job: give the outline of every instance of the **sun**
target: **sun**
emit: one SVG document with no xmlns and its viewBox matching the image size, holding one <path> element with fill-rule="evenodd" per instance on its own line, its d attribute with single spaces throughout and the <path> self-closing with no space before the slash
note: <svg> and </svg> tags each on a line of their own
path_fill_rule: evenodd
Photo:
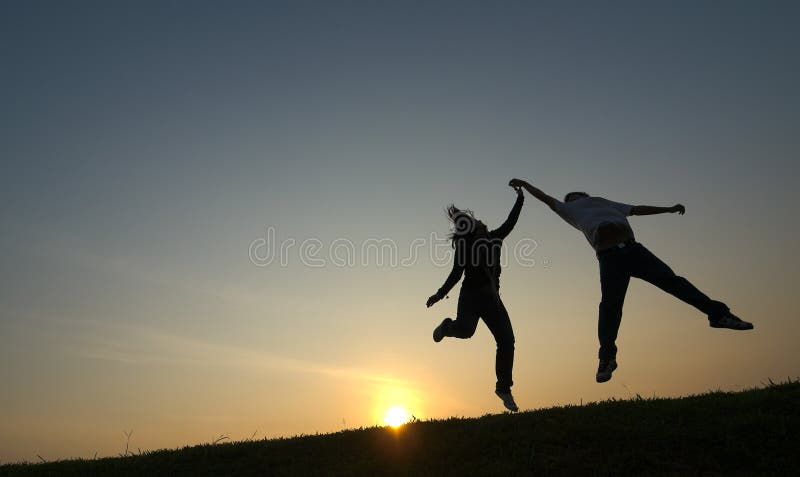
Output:
<svg viewBox="0 0 800 477">
<path fill-rule="evenodd" d="M 401 426 L 409 421 L 411 416 L 408 410 L 400 406 L 394 406 L 388 409 L 384 417 L 384 422 L 388 425 L 397 428 Z"/>
</svg>

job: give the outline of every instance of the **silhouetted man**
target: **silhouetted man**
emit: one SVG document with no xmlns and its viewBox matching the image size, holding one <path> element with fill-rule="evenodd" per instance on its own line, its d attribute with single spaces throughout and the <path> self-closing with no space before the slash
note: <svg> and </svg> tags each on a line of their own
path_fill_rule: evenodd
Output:
<svg viewBox="0 0 800 477">
<path fill-rule="evenodd" d="M 583 233 L 596 252 L 599 261 L 602 298 L 599 307 L 598 334 L 600 344 L 598 369 L 596 375 L 597 382 L 605 382 L 611 379 L 613 371 L 617 368 L 616 356 L 617 348 L 615 344 L 621 320 L 623 304 L 630 278 L 635 277 L 647 281 L 698 309 L 708 316 L 710 326 L 716 328 L 727 328 L 735 330 L 750 330 L 753 325 L 733 315 L 724 303 L 710 299 L 684 278 L 676 275 L 670 268 L 635 239 L 627 217 L 634 215 L 649 215 L 665 213 L 685 213 L 685 207 L 679 204 L 671 207 L 635 206 L 615 202 L 599 197 L 593 197 L 584 192 L 569 192 L 562 203 L 523 180 L 513 178 L 509 184 L 513 187 L 522 187 L 549 207 L 568 223 Z"/>
</svg>

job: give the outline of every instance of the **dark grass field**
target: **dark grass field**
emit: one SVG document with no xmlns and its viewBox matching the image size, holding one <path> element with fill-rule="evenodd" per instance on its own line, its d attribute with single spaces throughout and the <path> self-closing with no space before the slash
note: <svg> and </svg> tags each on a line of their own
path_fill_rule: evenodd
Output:
<svg viewBox="0 0 800 477">
<path fill-rule="evenodd" d="M 637 475 L 800 475 L 800 380 L 737 393 L 717 392 L 677 399 L 642 399 L 612 401 L 469 419 L 452 419 L 411 423 L 398 430 L 375 428 L 344 431 L 334 434 L 199 446 L 149 452 L 139 456 L 0 466 L 0 476 L 56 475 L 81 476 L 140 476 L 163 475 L 197 476 L 400 475 Z"/>
</svg>

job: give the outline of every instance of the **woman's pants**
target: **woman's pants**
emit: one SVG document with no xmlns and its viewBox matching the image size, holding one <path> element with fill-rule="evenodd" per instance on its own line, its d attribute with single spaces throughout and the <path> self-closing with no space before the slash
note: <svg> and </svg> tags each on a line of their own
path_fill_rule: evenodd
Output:
<svg viewBox="0 0 800 477">
<path fill-rule="evenodd" d="M 488 286 L 480 288 L 466 287 L 462 286 L 459 297 L 456 319 L 449 322 L 444 331 L 446 336 L 465 339 L 472 337 L 476 329 L 479 318 L 483 320 L 493 335 L 497 344 L 495 369 L 497 378 L 496 389 L 501 392 L 509 392 L 513 384 L 512 373 L 515 341 L 510 319 L 497 291 L 493 290 Z"/>
</svg>

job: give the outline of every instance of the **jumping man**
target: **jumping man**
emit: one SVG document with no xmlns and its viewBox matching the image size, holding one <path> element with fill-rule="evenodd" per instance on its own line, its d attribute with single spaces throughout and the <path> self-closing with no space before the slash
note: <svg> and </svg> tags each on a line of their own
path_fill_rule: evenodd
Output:
<svg viewBox="0 0 800 477">
<path fill-rule="evenodd" d="M 616 356 L 617 348 L 615 343 L 621 320 L 623 304 L 630 278 L 635 277 L 646 281 L 696 308 L 708 316 L 710 326 L 714 328 L 726 328 L 736 330 L 753 330 L 753 325 L 733 315 L 727 305 L 709 298 L 683 277 L 676 275 L 669 267 L 635 239 L 627 217 L 635 215 L 649 215 L 665 213 L 685 213 L 685 207 L 679 204 L 671 207 L 633 206 L 591 196 L 584 192 L 569 192 L 562 203 L 523 180 L 513 178 L 508 185 L 525 188 L 529 193 L 547 205 L 564 220 L 583 233 L 596 252 L 599 261 L 602 298 L 599 307 L 598 334 L 600 343 L 598 369 L 596 375 L 596 382 L 605 382 L 611 379 L 613 371 L 617 368 Z"/>
</svg>

